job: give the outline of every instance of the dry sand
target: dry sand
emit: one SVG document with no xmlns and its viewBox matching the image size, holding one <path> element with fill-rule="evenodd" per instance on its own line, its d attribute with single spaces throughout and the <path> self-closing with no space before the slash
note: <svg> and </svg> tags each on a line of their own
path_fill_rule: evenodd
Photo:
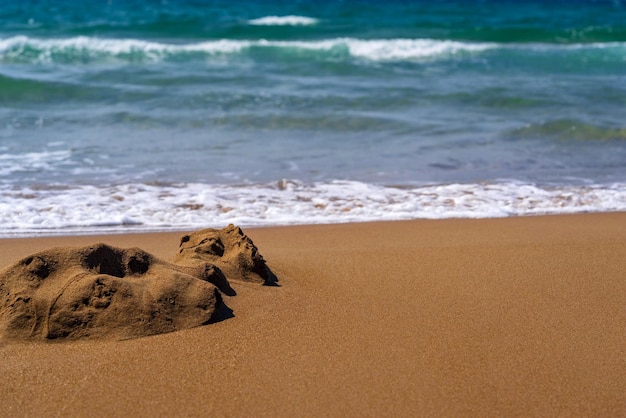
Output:
<svg viewBox="0 0 626 418">
<path fill-rule="evenodd" d="M 25 342 L 0 342 L 0 395 L 2 416 L 462 416 L 626 416 L 626 213 L 617 213 L 483 220 L 421 221 L 246 229 L 279 280 L 280 287 L 241 282 L 231 283 L 238 295 L 224 299 L 234 316 L 221 322 L 182 331 L 123 341 Z M 168 258 L 177 251 L 182 233 L 0 240 L 0 269 L 34 252 L 62 245 L 79 246 L 102 242 L 119 247 L 139 247 L 159 257 Z"/>
</svg>

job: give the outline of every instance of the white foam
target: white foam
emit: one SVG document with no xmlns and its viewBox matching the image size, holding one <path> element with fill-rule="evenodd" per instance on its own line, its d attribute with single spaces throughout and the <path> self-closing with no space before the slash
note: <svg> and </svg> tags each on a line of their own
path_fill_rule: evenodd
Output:
<svg viewBox="0 0 626 418">
<path fill-rule="evenodd" d="M 0 176 L 8 176 L 14 173 L 20 172 L 39 171 L 53 171 L 57 169 L 58 165 L 67 164 L 71 156 L 71 151 L 67 150 L 60 150 L 56 151 L 50 151 L 34 152 L 15 154 L 4 153 L 0 154 Z"/>
<path fill-rule="evenodd" d="M 314 25 L 318 23 L 318 19 L 313 18 L 304 16 L 287 15 L 289 16 L 268 16 L 250 20 L 247 22 L 251 25 L 270 26 L 301 26 Z"/>
<path fill-rule="evenodd" d="M 237 52 L 251 45 L 249 41 L 238 41 L 222 40 L 189 44 L 172 44 L 132 39 L 109 39 L 88 37 L 82 36 L 64 39 L 37 39 L 24 36 L 17 36 L 0 41 L 0 59 L 14 59 L 25 54 L 28 49 L 33 50 L 27 53 L 34 57 L 36 62 L 53 62 L 55 54 L 71 53 L 86 57 L 97 58 L 101 55 L 108 55 L 120 58 L 130 54 L 141 54 L 143 59 L 150 61 L 159 61 L 168 55 L 186 53 L 203 52 L 208 54 L 227 53 Z"/>
<path fill-rule="evenodd" d="M 168 57 L 180 54 L 199 53 L 208 55 L 223 54 L 237 54 L 251 47 L 262 48 L 282 48 L 327 51 L 344 48 L 351 57 L 374 61 L 396 61 L 447 58 L 466 53 L 476 53 L 496 49 L 525 49 L 531 51 L 567 51 L 607 49 L 615 50 L 617 54 L 623 54 L 626 43 L 616 42 L 581 44 L 518 43 L 502 44 L 486 42 L 471 42 L 429 39 L 373 39 L 337 38 L 313 41 L 277 41 L 260 39 L 250 40 L 230 40 L 226 39 L 192 43 L 169 43 L 130 39 L 113 39 L 81 36 L 69 38 L 49 39 L 41 39 L 24 36 L 15 36 L 0 40 L 0 62 L 18 60 L 41 62 L 54 62 L 57 55 L 75 56 L 79 58 L 101 59 L 103 55 L 113 57 L 122 61 L 138 59 L 150 61 L 160 61 Z M 260 18 L 260 20 L 291 23 L 312 18 L 296 16 L 272 17 Z"/>
<path fill-rule="evenodd" d="M 367 40 L 360 40 L 350 39 L 345 41 L 350 51 L 351 55 L 358 57 L 376 61 L 384 61 L 407 60 L 458 54 L 462 52 L 478 52 L 490 49 L 495 48 L 497 44 L 485 43 L 471 43 L 451 41 L 445 41 L 422 39 Z"/>
<path fill-rule="evenodd" d="M 82 36 L 64 39 L 38 39 L 20 36 L 0 40 L 0 61 L 17 59 L 21 57 L 39 62 L 53 62 L 57 54 L 72 54 L 95 59 L 103 55 L 114 57 L 122 60 L 129 59 L 126 55 L 139 54 L 142 60 L 157 61 L 176 54 L 201 53 L 209 55 L 238 53 L 251 47 L 264 48 L 281 48 L 326 51 L 343 48 L 353 57 L 376 61 L 410 60 L 434 57 L 446 57 L 465 52 L 478 52 L 496 48 L 498 44 L 486 43 L 476 43 L 422 39 L 393 39 L 365 40 L 350 38 L 338 38 L 316 41 L 229 40 L 220 40 L 181 44 L 174 44 L 131 39 L 107 39 Z"/>
<path fill-rule="evenodd" d="M 433 185 L 409 188 L 386 187 L 358 182 L 337 181 L 307 185 L 299 182 L 283 180 L 273 184 L 238 186 L 195 184 L 161 186 L 141 184 L 133 184 L 105 187 L 87 186 L 29 190 L 17 190 L 8 187 L 0 188 L 0 236 L 64 233 L 143 230 L 191 229 L 235 223 L 248 226 L 333 223 L 387 220 L 502 217 L 522 215 L 553 214 L 626 210 L 626 183 L 608 185 L 541 187 L 530 184 L 513 183 Z"/>
</svg>

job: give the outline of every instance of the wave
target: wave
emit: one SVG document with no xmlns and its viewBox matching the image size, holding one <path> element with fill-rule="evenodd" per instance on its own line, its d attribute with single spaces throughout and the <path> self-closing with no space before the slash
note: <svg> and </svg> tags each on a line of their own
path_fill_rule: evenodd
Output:
<svg viewBox="0 0 626 418">
<path fill-rule="evenodd" d="M 513 138 L 547 138 L 561 140 L 584 141 L 626 141 L 626 127 L 608 127 L 586 123 L 580 121 L 565 119 L 558 119 L 537 124 L 533 124 L 511 131 L 509 136 Z"/>
<path fill-rule="evenodd" d="M 64 39 L 37 39 L 24 36 L 16 36 L 0 41 L 0 62 L 76 62 L 103 61 L 107 59 L 115 59 L 123 61 L 158 61 L 177 56 L 181 57 L 192 54 L 212 55 L 235 54 L 254 48 L 267 49 L 276 49 L 288 51 L 315 51 L 339 53 L 344 52 L 348 56 L 376 61 L 387 61 L 415 59 L 458 54 L 464 52 L 482 51 L 496 47 L 496 44 L 483 44 L 423 39 L 407 39 L 365 40 L 349 38 L 342 38 L 314 41 L 231 40 L 226 39 L 184 44 L 176 44 L 130 39 L 110 39 L 87 37 L 82 36 Z"/>
<path fill-rule="evenodd" d="M 427 39 L 370 39 L 340 38 L 292 41 L 259 39 L 255 40 L 224 39 L 190 43 L 171 43 L 134 39 L 113 39 L 82 36 L 58 39 L 41 39 L 24 36 L 16 36 L 0 40 L 0 64 L 52 64 L 75 65 L 106 64 L 145 64 L 165 62 L 175 63 L 199 61 L 210 63 L 213 59 L 217 64 L 223 64 L 225 59 L 236 59 L 334 62 L 387 63 L 413 62 L 418 63 L 451 60 L 469 60 L 482 57 L 496 62 L 551 71 L 556 68 L 585 71 L 592 67 L 605 71 L 622 68 L 626 55 L 626 43 L 606 43 L 562 45 L 558 44 L 506 44 Z"/>
<path fill-rule="evenodd" d="M 33 152 L 21 154 L 16 154 L 0 153 L 0 177 L 9 176 L 15 173 L 22 172 L 31 172 L 52 171 L 56 170 L 57 165 L 67 163 L 71 156 L 71 151 L 63 150 L 58 151 L 51 151 Z"/>
<path fill-rule="evenodd" d="M 313 18 L 304 16 L 287 15 L 289 16 L 268 16 L 260 18 L 248 20 L 248 24 L 252 25 L 263 26 L 303 26 L 314 25 L 318 23 L 318 19 Z"/>
<path fill-rule="evenodd" d="M 296 55 L 298 59 L 305 58 L 301 55 L 307 52 L 321 54 L 322 59 L 359 59 L 378 62 L 423 60 L 430 59 L 444 59 L 481 53 L 493 50 L 500 50 L 547 55 L 557 52 L 579 54 L 591 51 L 601 55 L 598 60 L 613 56 L 622 63 L 626 56 L 626 43 L 604 43 L 565 45 L 551 44 L 506 44 L 427 39 L 372 39 L 338 38 L 322 40 L 301 41 L 257 40 L 241 40 L 223 39 L 192 43 L 170 43 L 133 39 L 113 39 L 82 36 L 58 39 L 40 39 L 23 36 L 16 36 L 0 40 L 0 63 L 51 63 L 84 64 L 113 61 L 125 63 L 157 62 L 168 60 L 203 58 L 214 56 L 247 54 L 254 50 L 278 51 L 287 54 Z"/>
<path fill-rule="evenodd" d="M 108 187 L 76 186 L 16 189 L 10 186 L 0 187 L 0 213 L 4 213 L 0 235 L 9 236 L 77 232 L 81 233 L 111 231 L 187 229 L 236 223 L 245 226 L 334 223 L 386 220 L 505 217 L 509 216 L 614 211 L 626 211 L 626 183 L 603 185 L 540 187 L 532 184 L 512 182 L 485 184 L 449 184 L 402 188 L 388 187 L 353 181 L 335 181 L 311 184 L 288 180 L 282 180 L 276 183 L 239 186 L 200 184 L 128 184 Z"/>
</svg>

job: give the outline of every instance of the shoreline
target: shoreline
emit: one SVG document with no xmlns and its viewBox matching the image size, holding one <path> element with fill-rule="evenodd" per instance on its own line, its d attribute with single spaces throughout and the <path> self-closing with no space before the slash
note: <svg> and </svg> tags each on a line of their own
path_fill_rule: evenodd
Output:
<svg viewBox="0 0 626 418">
<path fill-rule="evenodd" d="M 277 182 L 252 184 L 245 186 L 194 183 L 176 184 L 129 184 L 114 186 L 69 186 L 51 189 L 0 189 L 0 198 L 3 202 L 3 227 L 7 234 L 55 234 L 64 232 L 71 234 L 98 233 L 159 231 L 170 229 L 196 229 L 211 225 L 236 224 L 249 227 L 429 219 L 466 219 L 626 211 L 626 183 L 539 185 L 515 180 L 487 183 L 437 183 L 407 186 L 333 180 L 310 183 L 294 180 L 281 180 Z"/>
<path fill-rule="evenodd" d="M 157 228 L 142 230 L 130 230 L 112 229 L 100 231 L 92 230 L 82 231 L 78 230 L 68 233 L 63 232 L 63 228 L 52 229 L 58 233 L 40 233 L 33 235 L 4 235 L 0 234 L 0 241 L 7 240 L 38 239 L 62 239 L 76 237 L 97 237 L 144 235 L 173 234 L 183 234 L 206 228 L 221 228 L 229 224 L 236 224 L 246 231 L 262 229 L 291 228 L 318 226 L 349 225 L 361 225 L 385 223 L 410 222 L 471 221 L 482 221 L 527 218 L 543 218 L 596 215 L 626 214 L 625 210 L 611 210 L 607 211 L 570 212 L 558 213 L 535 213 L 513 214 L 506 216 L 478 217 L 419 218 L 409 219 L 390 219 L 372 220 L 368 219 L 361 221 L 352 220 L 341 222 L 302 223 L 284 224 L 257 224 L 242 226 L 236 222 L 227 220 L 215 226 L 177 227 L 170 229 L 161 229 Z"/>
<path fill-rule="evenodd" d="M 1 342 L 0 393 L 6 412 L 30 415 L 113 415 L 121 413 L 145 415 L 231 415 L 280 416 L 307 415 L 457 415 L 488 416 L 536 415 L 617 416 L 626 414 L 626 361 L 623 357 L 626 296 L 626 212 L 510 217 L 506 218 L 419 220 L 244 228 L 279 279 L 280 288 L 234 282 L 238 295 L 224 300 L 235 316 L 220 322 L 182 331 L 125 341 L 33 342 Z M 56 246 L 75 246 L 100 242 L 122 247 L 139 247 L 166 260 L 175 253 L 182 232 L 174 232 L 0 239 L 0 269 L 32 253 Z"/>
</svg>

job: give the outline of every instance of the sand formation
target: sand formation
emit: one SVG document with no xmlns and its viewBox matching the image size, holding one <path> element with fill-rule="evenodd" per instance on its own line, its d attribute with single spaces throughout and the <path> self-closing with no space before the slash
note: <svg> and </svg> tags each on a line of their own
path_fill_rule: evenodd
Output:
<svg viewBox="0 0 626 418">
<path fill-rule="evenodd" d="M 207 262 L 218 267 L 228 278 L 267 284 L 275 284 L 276 278 L 266 265 L 265 261 L 250 238 L 246 236 L 238 226 L 230 225 L 220 230 L 214 229 L 203 229 L 182 237 L 180 242 L 179 251 L 173 258 L 174 263 L 183 265 L 196 266 Z"/>
<path fill-rule="evenodd" d="M 12 339 L 54 339 L 103 338 L 124 339 L 175 331 L 205 324 L 217 319 L 223 306 L 222 293 L 231 296 L 235 295 L 228 279 L 268 282 L 267 277 L 273 277 L 251 240 L 237 227 L 230 225 L 222 230 L 205 229 L 182 238 L 180 252 L 174 257 L 177 264 L 164 261 L 138 248 L 121 249 L 101 243 L 79 248 L 65 247 L 51 249 L 31 255 L 0 271 L 0 337 Z M 185 244 L 198 242 L 193 248 Z"/>
</svg>

